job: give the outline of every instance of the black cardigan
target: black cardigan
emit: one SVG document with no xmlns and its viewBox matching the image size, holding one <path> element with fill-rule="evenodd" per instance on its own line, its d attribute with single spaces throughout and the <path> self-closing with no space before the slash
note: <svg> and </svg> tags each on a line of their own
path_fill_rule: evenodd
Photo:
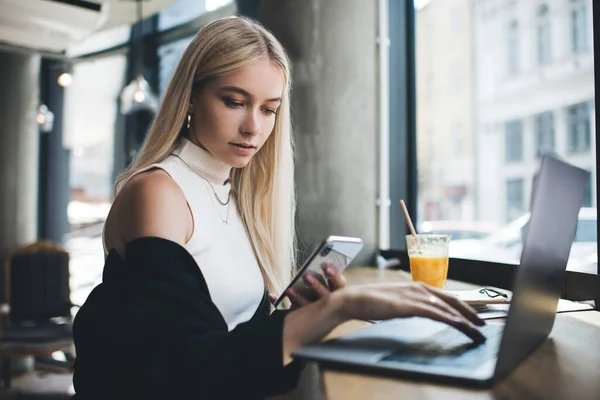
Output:
<svg viewBox="0 0 600 400">
<path fill-rule="evenodd" d="M 269 315 L 270 307 L 265 294 L 258 310 L 251 320 L 238 326 L 230 332 L 220 312 L 212 301 L 204 278 L 192 256 L 181 246 L 165 239 L 146 237 L 127 244 L 125 261 L 112 249 L 107 258 L 103 273 L 103 281 L 91 293 L 74 320 L 73 333 L 77 357 L 75 363 L 73 381 L 77 400 L 98 399 L 217 399 L 237 398 L 250 399 L 261 398 L 286 392 L 295 386 L 302 365 L 296 362 L 282 368 L 282 331 L 285 312 L 277 311 Z"/>
</svg>

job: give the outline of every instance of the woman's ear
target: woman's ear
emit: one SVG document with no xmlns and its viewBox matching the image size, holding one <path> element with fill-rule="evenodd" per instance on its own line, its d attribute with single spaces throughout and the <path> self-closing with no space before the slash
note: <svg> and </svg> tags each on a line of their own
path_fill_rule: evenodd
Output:
<svg viewBox="0 0 600 400">
<path fill-rule="evenodd" d="M 194 110 L 193 103 L 190 102 L 187 109 L 187 114 L 193 114 L 193 108 Z"/>
</svg>

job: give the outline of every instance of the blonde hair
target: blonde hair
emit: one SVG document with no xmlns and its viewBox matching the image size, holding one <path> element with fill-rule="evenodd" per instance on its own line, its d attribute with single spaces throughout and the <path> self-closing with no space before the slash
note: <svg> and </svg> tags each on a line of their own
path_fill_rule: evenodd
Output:
<svg viewBox="0 0 600 400">
<path fill-rule="evenodd" d="M 192 41 L 183 54 L 167 87 L 163 100 L 140 150 L 128 169 L 117 178 L 115 189 L 116 194 L 134 172 L 163 160 L 176 148 L 186 117 L 194 86 L 207 80 L 231 74 L 258 59 L 268 59 L 281 69 L 284 79 L 284 90 L 272 133 L 261 149 L 244 168 L 232 169 L 231 180 L 235 201 L 248 234 L 268 289 L 277 294 L 281 293 L 291 278 L 296 259 L 294 217 L 295 210 L 293 150 L 290 115 L 289 93 L 291 84 L 289 60 L 282 46 L 272 34 L 256 22 L 241 17 L 230 17 L 215 21 L 203 28 Z"/>
</svg>

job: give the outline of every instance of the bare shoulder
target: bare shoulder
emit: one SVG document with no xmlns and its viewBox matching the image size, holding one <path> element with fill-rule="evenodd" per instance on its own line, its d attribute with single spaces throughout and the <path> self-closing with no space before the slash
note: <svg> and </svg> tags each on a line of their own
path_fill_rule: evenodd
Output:
<svg viewBox="0 0 600 400">
<path fill-rule="evenodd" d="M 185 196 L 175 181 L 163 170 L 155 169 L 138 175 L 132 178 L 123 189 L 118 198 L 115 223 L 120 239 L 126 243 L 141 237 L 151 236 L 164 238 L 175 242 L 184 245 L 190 229 L 190 215 Z"/>
</svg>

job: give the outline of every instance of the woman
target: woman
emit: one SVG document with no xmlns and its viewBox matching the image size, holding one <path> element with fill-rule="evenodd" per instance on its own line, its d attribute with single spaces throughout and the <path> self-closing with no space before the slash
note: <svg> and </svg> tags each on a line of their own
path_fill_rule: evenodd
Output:
<svg viewBox="0 0 600 400">
<path fill-rule="evenodd" d="M 107 256 L 102 284 L 95 288 L 75 319 L 74 333 L 77 355 L 73 382 L 79 399 L 160 398 L 258 398 L 285 392 L 294 386 L 301 366 L 291 360 L 290 354 L 301 346 L 321 340 L 335 326 L 349 319 L 383 319 L 421 315 L 451 324 L 477 341 L 483 338 L 473 324 L 484 324 L 467 305 L 433 288 L 412 284 L 373 285 L 345 287 L 342 277 L 326 268 L 330 288 L 308 279 L 305 283 L 321 296 L 313 304 L 288 292 L 299 308 L 289 312 L 270 312 L 267 292 L 280 293 L 291 278 L 294 261 L 294 223 L 293 162 L 289 107 L 290 67 L 284 50 L 275 38 L 257 23 L 241 18 L 226 18 L 209 24 L 192 40 L 176 69 L 145 142 L 130 168 L 116 180 L 116 197 L 105 225 L 104 239 Z"/>
</svg>

